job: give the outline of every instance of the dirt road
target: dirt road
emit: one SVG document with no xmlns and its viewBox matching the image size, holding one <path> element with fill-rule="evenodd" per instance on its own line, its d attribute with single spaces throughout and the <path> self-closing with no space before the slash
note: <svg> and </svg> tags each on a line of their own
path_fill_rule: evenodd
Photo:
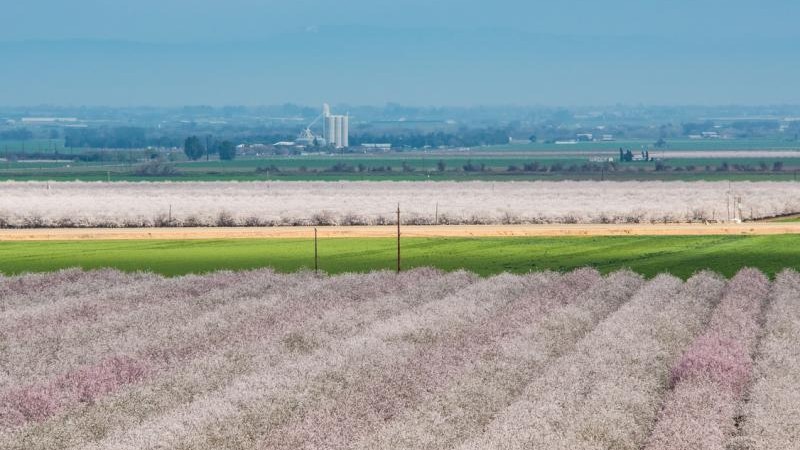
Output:
<svg viewBox="0 0 800 450">
<path fill-rule="evenodd" d="M 402 226 L 401 231 L 403 237 L 502 237 L 519 236 L 542 237 L 573 236 L 627 236 L 650 235 L 755 235 L 800 234 L 800 223 L 746 223 L 742 224 L 642 224 L 582 225 L 535 225 L 437 226 Z M 10 229 L 0 230 L 0 241 L 90 240 L 203 239 L 286 238 L 308 238 L 313 236 L 313 227 L 254 227 L 250 228 L 123 228 L 81 229 Z M 396 228 L 392 226 L 350 226 L 346 227 L 318 227 L 319 238 L 391 237 L 396 236 Z"/>
</svg>

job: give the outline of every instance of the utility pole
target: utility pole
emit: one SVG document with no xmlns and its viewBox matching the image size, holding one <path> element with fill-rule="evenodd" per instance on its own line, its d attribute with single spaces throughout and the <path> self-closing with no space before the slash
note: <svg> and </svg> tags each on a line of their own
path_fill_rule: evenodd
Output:
<svg viewBox="0 0 800 450">
<path fill-rule="evenodd" d="M 732 203 L 731 199 L 733 195 L 733 193 L 730 181 L 729 182 L 729 188 L 727 192 L 726 193 L 726 201 L 727 217 L 727 221 L 730 222 L 731 220 L 731 203 Z"/>
<path fill-rule="evenodd" d="M 401 269 L 401 253 L 400 238 L 401 234 L 400 229 L 400 204 L 398 203 L 396 214 L 397 214 L 397 273 L 400 273 Z"/>
<path fill-rule="evenodd" d="M 318 242 L 317 229 L 315 226 L 314 231 L 314 266 L 315 274 L 319 273 L 318 272 Z"/>
<path fill-rule="evenodd" d="M 730 220 L 730 192 L 728 191 L 726 191 L 726 221 L 729 222 Z"/>
<path fill-rule="evenodd" d="M 741 196 L 737 196 L 739 197 L 736 197 L 736 203 L 739 216 L 739 221 L 742 222 L 744 221 L 742 214 L 742 201 Z"/>
</svg>

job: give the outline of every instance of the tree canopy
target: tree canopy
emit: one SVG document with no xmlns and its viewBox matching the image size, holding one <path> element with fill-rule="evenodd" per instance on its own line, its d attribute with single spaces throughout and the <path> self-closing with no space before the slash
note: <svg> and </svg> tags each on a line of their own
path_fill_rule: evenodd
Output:
<svg viewBox="0 0 800 450">
<path fill-rule="evenodd" d="M 188 158 L 194 161 L 199 159 L 204 155 L 205 149 L 199 138 L 196 136 L 191 136 L 185 139 L 184 146 L 184 152 Z"/>
<path fill-rule="evenodd" d="M 233 160 L 236 155 L 236 146 L 230 141 L 226 141 L 219 142 L 216 147 L 221 160 Z"/>
</svg>

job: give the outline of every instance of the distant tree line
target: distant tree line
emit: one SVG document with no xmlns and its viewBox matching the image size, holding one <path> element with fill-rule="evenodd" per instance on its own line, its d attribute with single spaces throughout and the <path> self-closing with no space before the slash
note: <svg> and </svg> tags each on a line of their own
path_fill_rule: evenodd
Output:
<svg viewBox="0 0 800 450">
<path fill-rule="evenodd" d="M 0 139 L 5 140 L 18 140 L 22 141 L 30 139 L 33 137 L 33 133 L 29 130 L 25 128 L 14 128 L 16 129 L 7 130 L 0 133 Z"/>
<path fill-rule="evenodd" d="M 217 154 L 221 160 L 233 160 L 236 156 L 236 146 L 233 142 L 226 140 L 221 141 L 206 139 L 206 143 L 203 143 L 199 137 L 195 136 L 190 136 L 185 139 L 184 144 L 184 153 L 189 159 L 195 161 L 200 159 L 204 156 L 208 157 L 212 154 Z"/>
<path fill-rule="evenodd" d="M 606 162 L 560 163 L 545 164 L 537 161 L 510 165 L 505 168 L 490 167 L 483 163 L 478 163 L 468 159 L 466 163 L 449 167 L 444 160 L 439 160 L 431 172 L 443 173 L 447 172 L 511 174 L 534 173 L 563 173 L 634 172 L 781 172 L 785 170 L 784 163 L 779 161 L 769 164 L 762 162 L 756 165 L 723 162 L 715 166 L 710 165 L 700 166 L 691 165 L 681 166 L 671 166 L 662 161 L 657 161 L 647 168 L 643 167 L 632 168 L 613 162 Z M 345 162 L 338 162 L 328 167 L 320 169 L 309 168 L 303 165 L 292 168 L 279 168 L 273 164 L 269 166 L 256 168 L 256 173 L 324 173 L 385 173 L 400 172 L 409 173 L 425 170 L 402 161 L 400 167 L 388 165 L 369 166 L 362 163 L 354 164 L 349 164 Z"/>
</svg>

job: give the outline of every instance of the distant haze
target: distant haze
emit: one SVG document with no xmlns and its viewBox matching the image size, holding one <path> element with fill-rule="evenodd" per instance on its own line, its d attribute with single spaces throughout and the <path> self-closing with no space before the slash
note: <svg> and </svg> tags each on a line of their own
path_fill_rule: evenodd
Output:
<svg viewBox="0 0 800 450">
<path fill-rule="evenodd" d="M 321 0 L 265 1 L 141 0 L 133 2 L 31 0 L 4 5 L 0 41 L 0 105 L 60 104 L 65 105 L 254 105 L 293 102 L 307 104 L 330 103 L 436 105 L 518 104 L 523 105 L 670 104 L 800 104 L 800 91 L 794 88 L 800 72 L 800 29 L 796 25 L 800 4 L 790 1 L 676 1 L 634 0 L 537 2 L 500 0 L 491 2 L 466 1 L 376 0 L 325 2 Z"/>
</svg>

